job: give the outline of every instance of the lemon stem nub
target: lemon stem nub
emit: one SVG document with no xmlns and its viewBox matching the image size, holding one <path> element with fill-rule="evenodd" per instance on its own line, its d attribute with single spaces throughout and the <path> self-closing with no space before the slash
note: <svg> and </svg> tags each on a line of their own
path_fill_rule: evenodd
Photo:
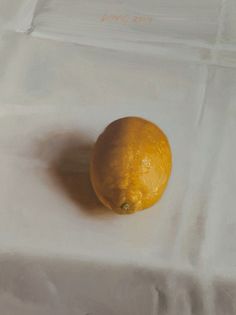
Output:
<svg viewBox="0 0 236 315">
<path fill-rule="evenodd" d="M 130 206 L 126 201 L 125 204 L 124 202 L 121 206 L 121 209 L 126 210 L 126 211 L 129 210 Z"/>
</svg>

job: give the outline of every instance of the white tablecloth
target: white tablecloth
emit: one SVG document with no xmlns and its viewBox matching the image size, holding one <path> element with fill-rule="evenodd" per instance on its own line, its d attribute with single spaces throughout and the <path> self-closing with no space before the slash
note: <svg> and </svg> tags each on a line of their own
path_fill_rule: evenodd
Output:
<svg viewBox="0 0 236 315">
<path fill-rule="evenodd" d="M 6 315 L 76 315 L 231 315 L 236 314 L 236 126 L 236 1 L 230 0 L 107 1 L 63 0 L 0 0 L 0 309 L 0 313 Z M 106 125 L 116 118 L 133 115 L 144 117 L 158 124 L 169 137 L 173 153 L 173 171 L 169 185 L 161 201 L 150 209 L 130 216 L 118 216 L 100 206 L 93 195 L 88 179 L 88 161 L 94 141 Z"/>
</svg>

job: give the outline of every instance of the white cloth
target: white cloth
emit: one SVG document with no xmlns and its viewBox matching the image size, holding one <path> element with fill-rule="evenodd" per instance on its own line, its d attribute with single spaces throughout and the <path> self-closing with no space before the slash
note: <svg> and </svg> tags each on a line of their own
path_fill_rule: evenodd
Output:
<svg viewBox="0 0 236 315">
<path fill-rule="evenodd" d="M 35 315 L 165 315 L 219 315 L 236 313 L 236 193 L 236 88 L 236 37 L 235 22 L 236 3 L 232 0 L 221 1 L 215 0 L 122 1 L 22 0 L 0 0 L 0 310 L 0 314 Z M 99 206 L 94 200 L 82 195 L 89 188 L 87 177 L 87 164 L 92 145 L 103 128 L 114 119 L 128 115 L 141 116 L 158 124 L 168 136 L 173 154 L 173 172 L 167 189 L 161 201 L 150 209 L 130 216 L 119 216 Z"/>
</svg>

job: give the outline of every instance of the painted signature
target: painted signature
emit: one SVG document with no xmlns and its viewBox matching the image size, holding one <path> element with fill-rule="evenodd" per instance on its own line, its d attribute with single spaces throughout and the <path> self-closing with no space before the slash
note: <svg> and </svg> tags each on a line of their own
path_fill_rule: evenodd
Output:
<svg viewBox="0 0 236 315">
<path fill-rule="evenodd" d="M 116 15 L 110 14 L 108 15 L 106 14 L 101 17 L 101 22 L 104 23 L 115 23 L 128 24 L 132 23 L 137 24 L 151 24 L 152 22 L 152 17 L 148 16 L 139 16 L 121 15 Z"/>
</svg>

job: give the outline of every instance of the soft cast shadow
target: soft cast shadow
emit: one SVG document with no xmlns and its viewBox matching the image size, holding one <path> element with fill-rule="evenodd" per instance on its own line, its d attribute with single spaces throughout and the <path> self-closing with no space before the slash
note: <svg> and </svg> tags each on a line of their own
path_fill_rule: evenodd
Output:
<svg viewBox="0 0 236 315">
<path fill-rule="evenodd" d="M 97 198 L 91 184 L 89 174 L 89 164 L 92 150 L 94 143 L 91 139 L 77 132 L 63 132 L 63 133 L 51 135 L 46 139 L 47 146 L 50 146 L 46 149 L 54 152 L 50 154 L 49 173 L 55 184 L 71 201 L 78 205 L 79 209 L 88 215 L 95 216 L 109 216 L 113 215 L 112 211 L 104 207 Z"/>
</svg>

